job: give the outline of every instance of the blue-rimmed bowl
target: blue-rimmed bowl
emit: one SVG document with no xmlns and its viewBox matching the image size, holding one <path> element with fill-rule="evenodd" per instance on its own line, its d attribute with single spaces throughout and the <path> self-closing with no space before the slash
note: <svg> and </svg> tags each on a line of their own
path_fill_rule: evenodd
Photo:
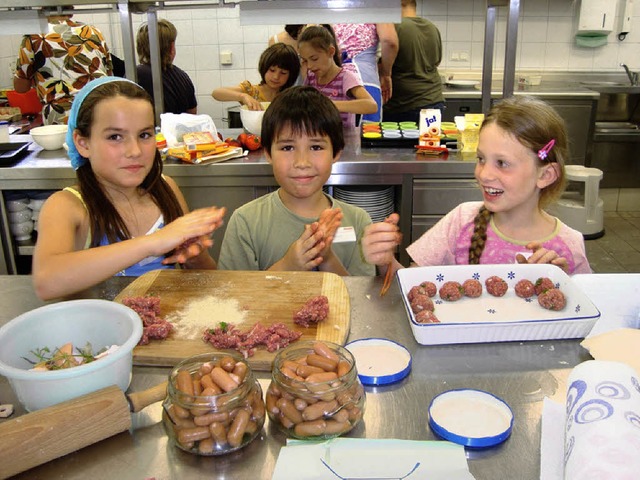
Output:
<svg viewBox="0 0 640 480">
<path fill-rule="evenodd" d="M 429 426 L 439 437 L 457 444 L 472 448 L 488 448 L 504 442 L 510 435 L 512 430 L 514 417 L 511 409 L 506 402 L 490 393 L 481 390 L 469 389 L 458 389 L 444 392 L 435 397 L 429 406 Z"/>
<path fill-rule="evenodd" d="M 382 338 L 368 338 L 352 341 L 344 347 L 351 352 L 355 359 L 359 380 L 365 385 L 385 385 L 398 382 L 405 378 L 410 372 L 412 364 L 412 358 L 410 352 L 403 346 L 393 341 Z"/>
</svg>

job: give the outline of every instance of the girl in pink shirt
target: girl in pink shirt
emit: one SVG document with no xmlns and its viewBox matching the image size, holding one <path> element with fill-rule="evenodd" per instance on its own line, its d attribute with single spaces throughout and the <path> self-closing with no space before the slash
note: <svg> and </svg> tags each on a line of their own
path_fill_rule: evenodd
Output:
<svg viewBox="0 0 640 480">
<path fill-rule="evenodd" d="M 568 155 L 568 141 L 564 122 L 554 109 L 544 102 L 530 97 L 512 97 L 495 105 L 484 121 L 480 130 L 475 177 L 483 194 L 483 202 L 470 202 L 459 205 L 406 249 L 417 265 L 424 266 L 454 264 L 499 264 L 521 262 L 554 264 L 569 273 L 591 273 L 585 250 L 582 234 L 564 224 L 557 218 L 548 214 L 544 209 L 558 198 L 566 186 L 564 163 Z M 395 271 L 402 267 L 392 254 L 400 241 L 397 225 L 399 218 L 397 214 L 393 214 L 384 222 L 372 225 L 366 230 L 362 241 L 363 253 L 367 262 L 379 265 L 382 274 L 390 267 Z"/>
<path fill-rule="evenodd" d="M 355 127 L 355 114 L 369 114 L 377 112 L 377 103 L 364 87 L 360 77 L 353 69 L 341 66 L 341 62 L 334 34 L 323 26 L 313 26 L 305 27 L 298 39 L 298 50 L 302 65 L 306 72 L 305 85 L 311 85 L 333 101 L 341 115 L 344 127 Z"/>
</svg>

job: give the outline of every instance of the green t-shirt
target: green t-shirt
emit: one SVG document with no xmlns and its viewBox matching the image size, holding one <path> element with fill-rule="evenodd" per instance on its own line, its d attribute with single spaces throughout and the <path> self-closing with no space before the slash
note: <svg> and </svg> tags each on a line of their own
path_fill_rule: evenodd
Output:
<svg viewBox="0 0 640 480">
<path fill-rule="evenodd" d="M 217 267 L 222 270 L 266 270 L 284 256 L 290 245 L 300 237 L 304 230 L 304 226 L 319 220 L 315 218 L 306 218 L 295 214 L 285 207 L 276 191 L 256 199 L 235 210 L 230 219 L 224 237 Z M 356 241 L 332 244 L 332 250 L 352 276 L 368 276 L 375 275 L 375 266 L 365 263 L 360 253 L 359 242 L 366 226 L 372 223 L 368 214 L 362 208 L 339 201 L 328 196 L 333 208 L 341 208 L 343 215 L 341 227 L 353 227 L 356 235 Z"/>
</svg>

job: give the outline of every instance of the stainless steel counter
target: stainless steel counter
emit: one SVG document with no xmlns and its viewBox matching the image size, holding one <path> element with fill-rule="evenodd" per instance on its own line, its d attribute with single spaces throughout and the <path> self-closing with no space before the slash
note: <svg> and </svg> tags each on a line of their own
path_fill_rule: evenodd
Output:
<svg viewBox="0 0 640 480">
<path fill-rule="evenodd" d="M 377 388 L 367 387 L 367 403 L 364 421 L 347 436 L 354 437 L 435 440 L 427 424 L 427 407 L 434 396 L 443 391 L 456 388 L 475 388 L 488 391 L 504 399 L 513 410 L 515 418 L 512 436 L 501 446 L 467 453 L 469 468 L 477 480 L 502 479 L 535 480 L 539 479 L 540 417 L 543 397 L 563 396 L 562 387 L 572 367 L 590 357 L 577 340 L 566 340 L 438 346 L 422 346 L 416 343 L 410 329 L 396 283 L 385 297 L 379 297 L 381 278 L 347 277 L 345 281 L 350 295 L 352 323 L 349 340 L 368 337 L 386 337 L 405 345 L 413 355 L 413 368 L 409 376 L 398 384 Z M 259 437 L 243 450 L 223 457 L 211 458 L 190 455 L 168 445 L 161 422 L 161 404 L 155 404 L 134 415 L 131 430 L 16 476 L 20 479 L 100 479 L 139 480 L 150 477 L 162 480 L 174 478 L 197 479 L 270 479 L 280 449 L 286 439 L 267 423 Z M 1 325 L 20 313 L 43 304 L 35 297 L 29 276 L 0 276 Z M 162 382 L 170 371 L 164 368 L 134 367 L 130 391 L 138 391 Z M 130 282 L 131 278 L 114 278 L 78 296 L 111 299 Z M 6 380 L 0 377 L 0 402 L 17 402 Z M 260 382 L 265 389 L 269 382 L 268 374 L 259 374 Z M 25 412 L 19 407 L 15 416 Z"/>
</svg>

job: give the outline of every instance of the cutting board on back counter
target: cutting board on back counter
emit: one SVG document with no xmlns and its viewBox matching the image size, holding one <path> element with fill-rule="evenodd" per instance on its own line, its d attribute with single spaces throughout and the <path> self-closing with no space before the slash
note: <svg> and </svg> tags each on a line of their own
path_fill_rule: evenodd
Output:
<svg viewBox="0 0 640 480">
<path fill-rule="evenodd" d="M 133 352 L 134 365 L 151 366 L 173 366 L 185 358 L 195 355 L 215 351 L 214 347 L 202 340 L 202 332 L 207 328 L 214 328 L 222 322 L 233 324 L 242 331 L 248 330 L 258 322 L 265 326 L 280 322 L 294 330 L 303 332 L 299 340 L 322 340 L 344 345 L 350 329 L 350 300 L 346 286 L 339 276 L 331 273 L 317 272 L 222 271 L 156 270 L 140 276 L 125 288 L 114 300 L 120 302 L 127 297 L 151 296 L 160 298 L 160 316 L 174 324 L 174 330 L 166 340 L 153 340 L 147 345 L 137 346 Z M 329 300 L 329 313 L 327 318 L 316 326 L 304 327 L 293 324 L 293 316 L 311 297 L 324 294 Z M 255 371 L 270 371 L 271 363 L 277 352 L 269 353 L 264 346 L 259 346 L 248 362 Z"/>
</svg>

